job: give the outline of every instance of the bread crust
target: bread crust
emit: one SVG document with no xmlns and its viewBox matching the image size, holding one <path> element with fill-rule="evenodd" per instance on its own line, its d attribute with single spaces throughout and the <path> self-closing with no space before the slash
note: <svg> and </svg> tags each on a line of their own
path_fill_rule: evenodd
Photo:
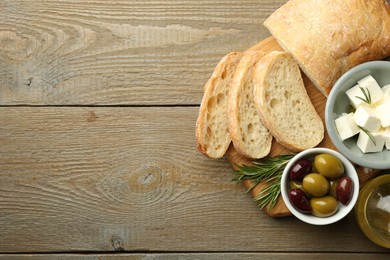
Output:
<svg viewBox="0 0 390 260">
<path fill-rule="evenodd" d="M 216 66 L 210 78 L 204 86 L 204 94 L 200 106 L 198 116 L 196 123 L 196 141 L 199 151 L 211 158 L 219 158 L 223 157 L 231 142 L 230 136 L 228 130 L 228 115 L 227 117 L 228 105 L 227 100 L 229 95 L 225 93 L 229 91 L 230 84 L 230 80 L 234 74 L 237 63 L 241 57 L 242 53 L 240 52 L 231 52 L 223 57 Z M 218 116 L 222 117 L 221 124 L 217 126 L 213 127 L 208 130 L 208 128 L 212 120 L 211 116 L 215 116 L 215 113 L 220 113 Z M 218 103 L 218 107 L 213 107 L 209 106 L 210 99 L 218 99 L 220 94 L 226 100 Z M 215 139 L 219 139 L 218 141 L 217 148 L 213 146 L 212 142 L 217 140 Z M 215 128 L 221 128 L 218 133 L 214 132 Z"/>
<path fill-rule="evenodd" d="M 246 157 L 254 159 L 259 159 L 268 155 L 271 149 L 272 141 L 272 136 L 262 123 L 255 107 L 253 95 L 253 70 L 254 66 L 265 54 L 265 52 L 257 51 L 245 51 L 237 66 L 236 71 L 232 80 L 231 90 L 229 94 L 228 118 L 229 130 L 231 139 L 236 150 L 241 154 Z M 257 132 L 256 140 L 261 140 L 260 143 L 254 143 L 253 146 L 255 149 L 248 147 L 247 143 L 243 141 L 244 129 L 243 123 L 241 121 L 244 113 L 252 114 L 251 113 L 255 112 L 252 119 L 251 123 L 256 124 L 261 131 Z M 248 95 L 246 102 L 241 102 L 245 95 L 243 89 L 247 83 L 251 91 Z M 253 112 L 249 109 L 253 104 Z"/>
<path fill-rule="evenodd" d="M 290 0 L 271 15 L 264 23 L 265 27 L 269 29 L 280 45 L 296 59 L 301 69 L 322 93 L 327 96 L 334 84 L 341 75 L 351 68 L 361 63 L 384 58 L 390 56 L 390 7 L 385 0 L 318 0 L 314 1 L 300 0 Z"/>
<path fill-rule="evenodd" d="M 278 143 L 284 146 L 291 151 L 301 151 L 318 145 L 322 140 L 324 136 L 324 128 L 322 120 L 313 106 L 304 86 L 303 80 L 302 80 L 299 68 L 295 61 L 288 53 L 280 51 L 273 51 L 266 55 L 261 61 L 256 64 L 255 74 L 254 81 L 255 79 L 254 95 L 256 103 L 262 122 L 269 130 Z M 295 114 L 299 117 L 306 118 L 311 118 L 310 122 L 305 123 L 303 127 L 297 127 L 287 118 L 275 118 L 273 111 L 274 108 L 270 107 L 268 96 L 271 85 L 270 81 L 271 73 L 276 67 L 276 62 L 282 60 L 288 62 L 290 71 L 296 75 L 298 75 L 298 83 L 294 85 L 294 89 L 289 89 L 288 92 L 300 93 L 299 102 L 304 105 L 305 110 L 300 112 L 303 114 Z M 280 128 L 280 121 L 289 122 L 284 125 L 289 126 L 288 132 L 289 131 L 298 133 L 308 126 L 315 129 L 316 134 L 306 142 L 302 139 L 295 141 L 288 137 L 285 130 Z M 290 102 L 283 102 L 284 117 L 291 111 L 297 113 L 295 108 L 291 104 Z M 286 82 L 279 82 L 280 85 L 286 85 L 287 81 L 291 79 L 285 77 Z M 288 98 L 278 97 L 279 102 L 286 101 Z M 280 86 L 279 86 L 279 88 L 285 88 Z"/>
</svg>

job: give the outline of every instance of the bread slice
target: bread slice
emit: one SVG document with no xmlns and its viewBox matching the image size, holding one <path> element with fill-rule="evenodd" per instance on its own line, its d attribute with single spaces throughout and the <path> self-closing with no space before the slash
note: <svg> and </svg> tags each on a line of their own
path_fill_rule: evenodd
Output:
<svg viewBox="0 0 390 260">
<path fill-rule="evenodd" d="M 204 94 L 202 99 L 196 124 L 196 138 L 198 149 L 210 158 L 219 158 L 223 157 L 231 142 L 230 136 L 228 130 L 228 99 L 230 83 L 235 71 L 237 63 L 241 56 L 241 52 L 232 52 L 222 58 L 214 70 L 211 77 L 204 86 Z"/>
<path fill-rule="evenodd" d="M 262 123 L 258 112 L 255 106 L 253 95 L 253 89 L 254 85 L 253 78 L 254 64 L 260 60 L 264 55 L 266 53 L 259 51 L 248 51 L 244 53 L 237 66 L 236 71 L 232 80 L 231 91 L 229 95 L 229 111 L 228 115 L 229 121 L 229 131 L 235 149 L 241 154 L 249 158 L 258 159 L 266 156 L 270 152 L 272 141 L 272 137 L 268 130 Z"/>
<path fill-rule="evenodd" d="M 254 83 L 255 81 L 254 94 L 257 108 L 260 114 L 263 123 L 269 130 L 278 142 L 287 148 L 293 151 L 299 151 L 314 147 L 320 143 L 324 137 L 324 126 L 320 117 L 317 113 L 306 91 L 298 64 L 289 53 L 278 51 L 273 51 L 265 56 L 256 66 L 254 74 Z"/>
<path fill-rule="evenodd" d="M 294 57 L 305 74 L 324 95 L 328 95 L 335 82 L 345 72 L 358 64 L 372 60 L 378 60 L 390 56 L 390 5 L 384 0 L 373 0 L 367 1 L 355 0 L 310 1 L 304 0 L 290 0 L 273 13 L 263 24 L 271 32 L 281 46 Z"/>
</svg>

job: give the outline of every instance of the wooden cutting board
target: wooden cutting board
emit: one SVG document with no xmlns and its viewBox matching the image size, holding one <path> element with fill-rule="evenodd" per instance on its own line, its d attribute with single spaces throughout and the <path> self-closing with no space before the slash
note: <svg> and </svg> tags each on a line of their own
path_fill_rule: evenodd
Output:
<svg viewBox="0 0 390 260">
<path fill-rule="evenodd" d="M 325 127 L 324 117 L 325 111 L 326 97 L 317 90 L 309 79 L 302 73 L 303 80 L 308 94 L 317 112 L 323 120 Z M 261 51 L 264 55 L 272 51 L 283 50 L 273 37 L 269 37 L 250 48 L 246 51 Z M 226 155 L 234 170 L 236 169 L 236 165 L 252 165 L 251 160 L 243 156 L 236 151 L 232 144 L 228 150 Z M 270 210 L 266 207 L 263 209 L 269 216 L 276 217 L 290 216 L 291 214 L 280 196 L 275 207 Z M 357 166 L 361 187 L 369 180 L 376 176 L 379 172 L 379 171 Z M 273 157 L 282 154 L 288 154 L 293 153 L 275 141 L 273 140 L 272 146 L 269 157 Z M 317 147 L 324 147 L 337 150 L 336 149 L 331 141 L 329 136 L 325 130 L 324 140 Z M 256 198 L 259 194 L 268 184 L 261 183 L 251 190 L 251 194 L 253 198 Z M 248 190 L 252 185 L 251 181 L 245 180 L 244 179 L 243 184 Z"/>
</svg>

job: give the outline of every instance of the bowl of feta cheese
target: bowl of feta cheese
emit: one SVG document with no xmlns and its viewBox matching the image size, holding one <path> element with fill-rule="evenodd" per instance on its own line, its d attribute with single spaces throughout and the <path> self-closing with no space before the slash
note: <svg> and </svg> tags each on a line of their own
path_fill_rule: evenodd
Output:
<svg viewBox="0 0 390 260">
<path fill-rule="evenodd" d="M 359 65 L 351 69 L 341 76 L 335 84 L 328 96 L 325 109 L 325 122 L 327 131 L 335 147 L 346 157 L 351 161 L 361 166 L 376 169 L 390 169 L 390 61 L 371 61 Z"/>
</svg>

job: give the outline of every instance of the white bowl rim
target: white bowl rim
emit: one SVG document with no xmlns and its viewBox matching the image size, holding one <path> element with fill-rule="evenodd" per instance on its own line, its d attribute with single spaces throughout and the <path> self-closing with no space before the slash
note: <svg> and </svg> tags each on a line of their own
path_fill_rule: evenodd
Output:
<svg viewBox="0 0 390 260">
<path fill-rule="evenodd" d="M 286 166 L 283 172 L 281 180 L 281 191 L 282 197 L 287 207 L 293 215 L 302 221 L 309 224 L 318 225 L 326 225 L 334 223 L 340 220 L 346 216 L 354 207 L 357 201 L 359 192 L 359 179 L 355 168 L 349 160 L 340 153 L 332 149 L 326 148 L 318 147 L 305 150 L 295 155 L 289 162 Z M 339 208 L 337 212 L 333 215 L 328 217 L 320 218 L 322 217 L 317 217 L 311 214 L 305 214 L 298 211 L 294 208 L 289 199 L 288 192 L 289 188 L 287 187 L 289 183 L 289 169 L 295 162 L 308 156 L 318 154 L 323 153 L 331 154 L 341 160 L 345 167 L 346 175 L 352 179 L 354 186 L 353 195 L 351 200 L 348 205 L 342 205 L 339 201 Z"/>
<path fill-rule="evenodd" d="M 374 161 L 369 159 L 365 157 L 356 157 L 356 154 L 346 147 L 341 140 L 336 132 L 337 131 L 335 125 L 333 114 L 330 110 L 335 104 L 336 100 L 335 96 L 339 93 L 337 87 L 333 87 L 329 94 L 327 98 L 325 109 L 325 123 L 328 134 L 331 140 L 336 147 L 338 151 L 350 160 L 355 163 L 361 166 L 376 169 L 390 169 L 390 160 Z M 360 71 L 368 69 L 388 68 L 390 72 L 390 61 L 370 61 L 356 66 L 349 70 L 340 77 L 333 86 L 341 86 L 346 81 L 354 74 Z M 381 152 L 390 153 L 390 151 L 385 150 Z"/>
</svg>

